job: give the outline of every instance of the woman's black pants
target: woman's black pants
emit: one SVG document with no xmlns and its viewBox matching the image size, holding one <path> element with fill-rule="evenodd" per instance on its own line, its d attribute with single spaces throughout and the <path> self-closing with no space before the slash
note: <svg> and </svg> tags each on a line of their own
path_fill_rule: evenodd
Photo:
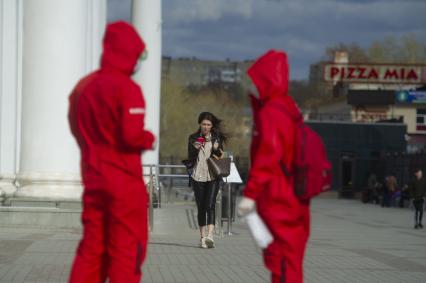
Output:
<svg viewBox="0 0 426 283">
<path fill-rule="evenodd" d="M 424 199 L 422 198 L 418 199 L 414 199 L 413 202 L 415 209 L 415 224 L 422 224 L 423 211 Z"/>
<path fill-rule="evenodd" d="M 214 225 L 215 221 L 215 207 L 216 199 L 218 192 L 219 188 L 219 184 L 217 180 L 204 182 L 198 182 L 192 179 L 192 186 L 194 191 L 198 212 L 198 224 L 200 227 L 212 224 Z"/>
</svg>

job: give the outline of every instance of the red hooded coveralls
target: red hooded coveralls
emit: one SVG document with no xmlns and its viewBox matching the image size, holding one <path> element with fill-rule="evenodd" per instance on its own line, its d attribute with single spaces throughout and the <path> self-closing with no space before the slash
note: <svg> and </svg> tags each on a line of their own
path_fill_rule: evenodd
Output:
<svg viewBox="0 0 426 283">
<path fill-rule="evenodd" d="M 289 69 L 286 53 L 271 50 L 258 59 L 251 67 L 248 72 L 260 95 L 260 100 L 252 99 L 255 125 L 251 149 L 251 157 L 252 163 L 249 174 L 247 185 L 243 195 L 256 201 L 257 210 L 273 235 L 274 240 L 264 251 L 264 261 L 266 266 L 272 273 L 272 282 L 303 282 L 303 276 L 302 265 L 306 243 L 308 239 L 310 222 L 309 203 L 300 201 L 293 192 L 292 179 L 284 175 L 280 165 L 281 160 L 289 169 L 293 158 L 296 125 L 292 117 L 296 118 L 301 114 L 292 98 L 288 95 Z M 280 108 L 285 109 L 290 115 L 285 114 Z"/>
<path fill-rule="evenodd" d="M 78 142 L 81 152 L 81 173 L 84 186 L 82 219 L 83 227 L 83 237 L 78 247 L 70 277 L 70 282 L 104 282 L 108 277 L 111 282 L 139 282 L 141 277 L 141 265 L 145 259 L 148 234 L 147 227 L 147 194 L 142 175 L 141 151 L 153 148 L 154 135 L 144 129 L 145 102 L 140 87 L 131 80 L 131 76 L 138 59 L 146 46 L 133 27 L 123 21 L 108 25 L 103 42 L 103 52 L 100 69 L 83 78 L 77 85 L 70 96 L 69 120 L 72 132 Z"/>
</svg>

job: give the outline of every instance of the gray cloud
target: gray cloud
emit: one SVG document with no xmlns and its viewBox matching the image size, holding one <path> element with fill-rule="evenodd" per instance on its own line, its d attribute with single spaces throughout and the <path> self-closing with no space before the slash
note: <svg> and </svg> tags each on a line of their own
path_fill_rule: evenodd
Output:
<svg viewBox="0 0 426 283">
<path fill-rule="evenodd" d="M 426 18 L 423 13 L 426 9 L 426 1 L 400 0 L 327 0 L 317 1 L 307 0 L 168 0 L 163 0 L 163 54 L 175 57 L 194 57 L 209 59 L 244 59 L 255 58 L 270 48 L 285 49 L 289 55 L 292 71 L 292 78 L 300 79 L 308 76 L 309 64 L 320 59 L 326 47 L 342 42 L 355 42 L 365 47 L 375 40 L 381 40 L 388 35 L 399 36 L 409 33 L 414 34 L 419 40 L 426 40 Z M 109 0 L 109 19 L 130 19 L 130 0 Z"/>
<path fill-rule="evenodd" d="M 232 15 L 246 17 L 250 17 L 252 14 L 253 0 L 239 0 L 217 1 L 195 0 L 166 1 L 163 2 L 166 7 L 167 19 L 173 23 L 185 22 L 187 23 L 201 21 L 215 21 L 219 20 L 226 15 Z"/>
</svg>

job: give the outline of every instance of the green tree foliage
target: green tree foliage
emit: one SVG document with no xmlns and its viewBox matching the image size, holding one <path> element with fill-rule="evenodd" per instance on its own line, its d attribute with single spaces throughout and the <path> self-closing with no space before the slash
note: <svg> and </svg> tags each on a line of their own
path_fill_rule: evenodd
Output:
<svg viewBox="0 0 426 283">
<path fill-rule="evenodd" d="M 404 51 L 400 53 L 400 54 L 399 58 L 401 62 L 412 63 L 421 63 L 425 64 L 426 62 L 426 45 L 418 40 L 414 35 L 410 34 L 409 34 L 402 37 L 400 45 L 400 49 Z"/>
<path fill-rule="evenodd" d="M 299 106 L 303 109 L 309 109 L 319 101 L 323 101 L 325 96 L 330 93 L 330 89 L 326 88 L 323 82 L 313 82 L 301 80 L 290 81 L 289 90 L 290 95 L 291 95 Z"/>
<path fill-rule="evenodd" d="M 237 93 L 240 99 L 235 99 L 233 92 L 236 91 L 236 86 L 227 88 L 211 87 L 183 87 L 171 79 L 162 81 L 160 143 L 160 150 L 161 156 L 184 158 L 187 154 L 187 140 L 189 135 L 198 129 L 198 115 L 202 112 L 207 111 L 212 113 L 223 121 L 224 129 L 230 138 L 224 150 L 230 151 L 236 156 L 247 156 L 250 141 L 248 131 L 251 126 L 251 114 L 247 113 L 248 99 L 241 99 L 241 93 Z M 238 92 L 243 92 L 239 88 Z"/>
<path fill-rule="evenodd" d="M 333 61 L 335 52 L 338 51 L 347 51 L 351 62 L 369 62 L 369 57 L 366 51 L 360 46 L 356 43 L 352 43 L 348 44 L 344 43 L 340 43 L 336 45 L 331 47 L 327 47 L 325 51 L 326 62 L 327 61 Z"/>
<path fill-rule="evenodd" d="M 349 56 L 349 61 L 353 63 L 397 63 L 420 64 L 426 64 L 426 44 L 418 39 L 414 34 L 407 34 L 400 37 L 388 36 L 383 39 L 374 41 L 368 46 L 364 48 L 355 43 L 339 43 L 333 46 L 326 48 L 325 53 L 325 58 L 328 62 L 333 60 L 335 51 L 347 51 Z"/>
</svg>

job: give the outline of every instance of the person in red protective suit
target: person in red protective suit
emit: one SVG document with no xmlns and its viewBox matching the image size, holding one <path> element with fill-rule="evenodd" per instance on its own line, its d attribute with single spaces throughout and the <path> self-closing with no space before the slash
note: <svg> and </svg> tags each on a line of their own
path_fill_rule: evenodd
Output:
<svg viewBox="0 0 426 283">
<path fill-rule="evenodd" d="M 289 71 L 287 56 L 284 52 L 271 50 L 262 56 L 249 68 L 248 73 L 259 94 L 259 98 L 251 97 L 254 116 L 254 128 L 251 149 L 251 159 L 252 163 L 249 173 L 247 184 L 243 192 L 244 196 L 239 205 L 239 214 L 244 215 L 256 208 L 258 213 L 264 221 L 273 236 L 273 241 L 263 252 L 265 265 L 272 273 L 271 282 L 303 282 L 303 273 L 302 266 L 305 249 L 309 234 L 310 219 L 309 204 L 298 199 L 293 191 L 293 181 L 291 176 L 286 176 L 283 172 L 280 161 L 289 169 L 293 160 L 295 139 L 295 130 L 296 124 L 292 118 L 300 117 L 301 113 L 292 98 L 288 95 Z"/>
<path fill-rule="evenodd" d="M 145 49 L 145 44 L 132 26 L 124 22 L 108 24 L 103 41 L 103 51 L 100 69 L 81 79 L 70 96 L 69 119 L 71 130 L 77 141 L 81 152 L 81 171 L 84 187 L 82 221 L 84 230 L 82 239 L 78 247 L 70 276 L 69 282 L 105 282 L 108 277 L 110 282 L 139 282 L 141 277 L 141 266 L 145 258 L 148 234 L 147 221 L 147 208 L 148 198 L 142 174 L 141 151 L 153 148 L 155 139 L 152 133 L 144 129 L 145 102 L 140 87 L 130 79 L 138 60 Z"/>
</svg>

